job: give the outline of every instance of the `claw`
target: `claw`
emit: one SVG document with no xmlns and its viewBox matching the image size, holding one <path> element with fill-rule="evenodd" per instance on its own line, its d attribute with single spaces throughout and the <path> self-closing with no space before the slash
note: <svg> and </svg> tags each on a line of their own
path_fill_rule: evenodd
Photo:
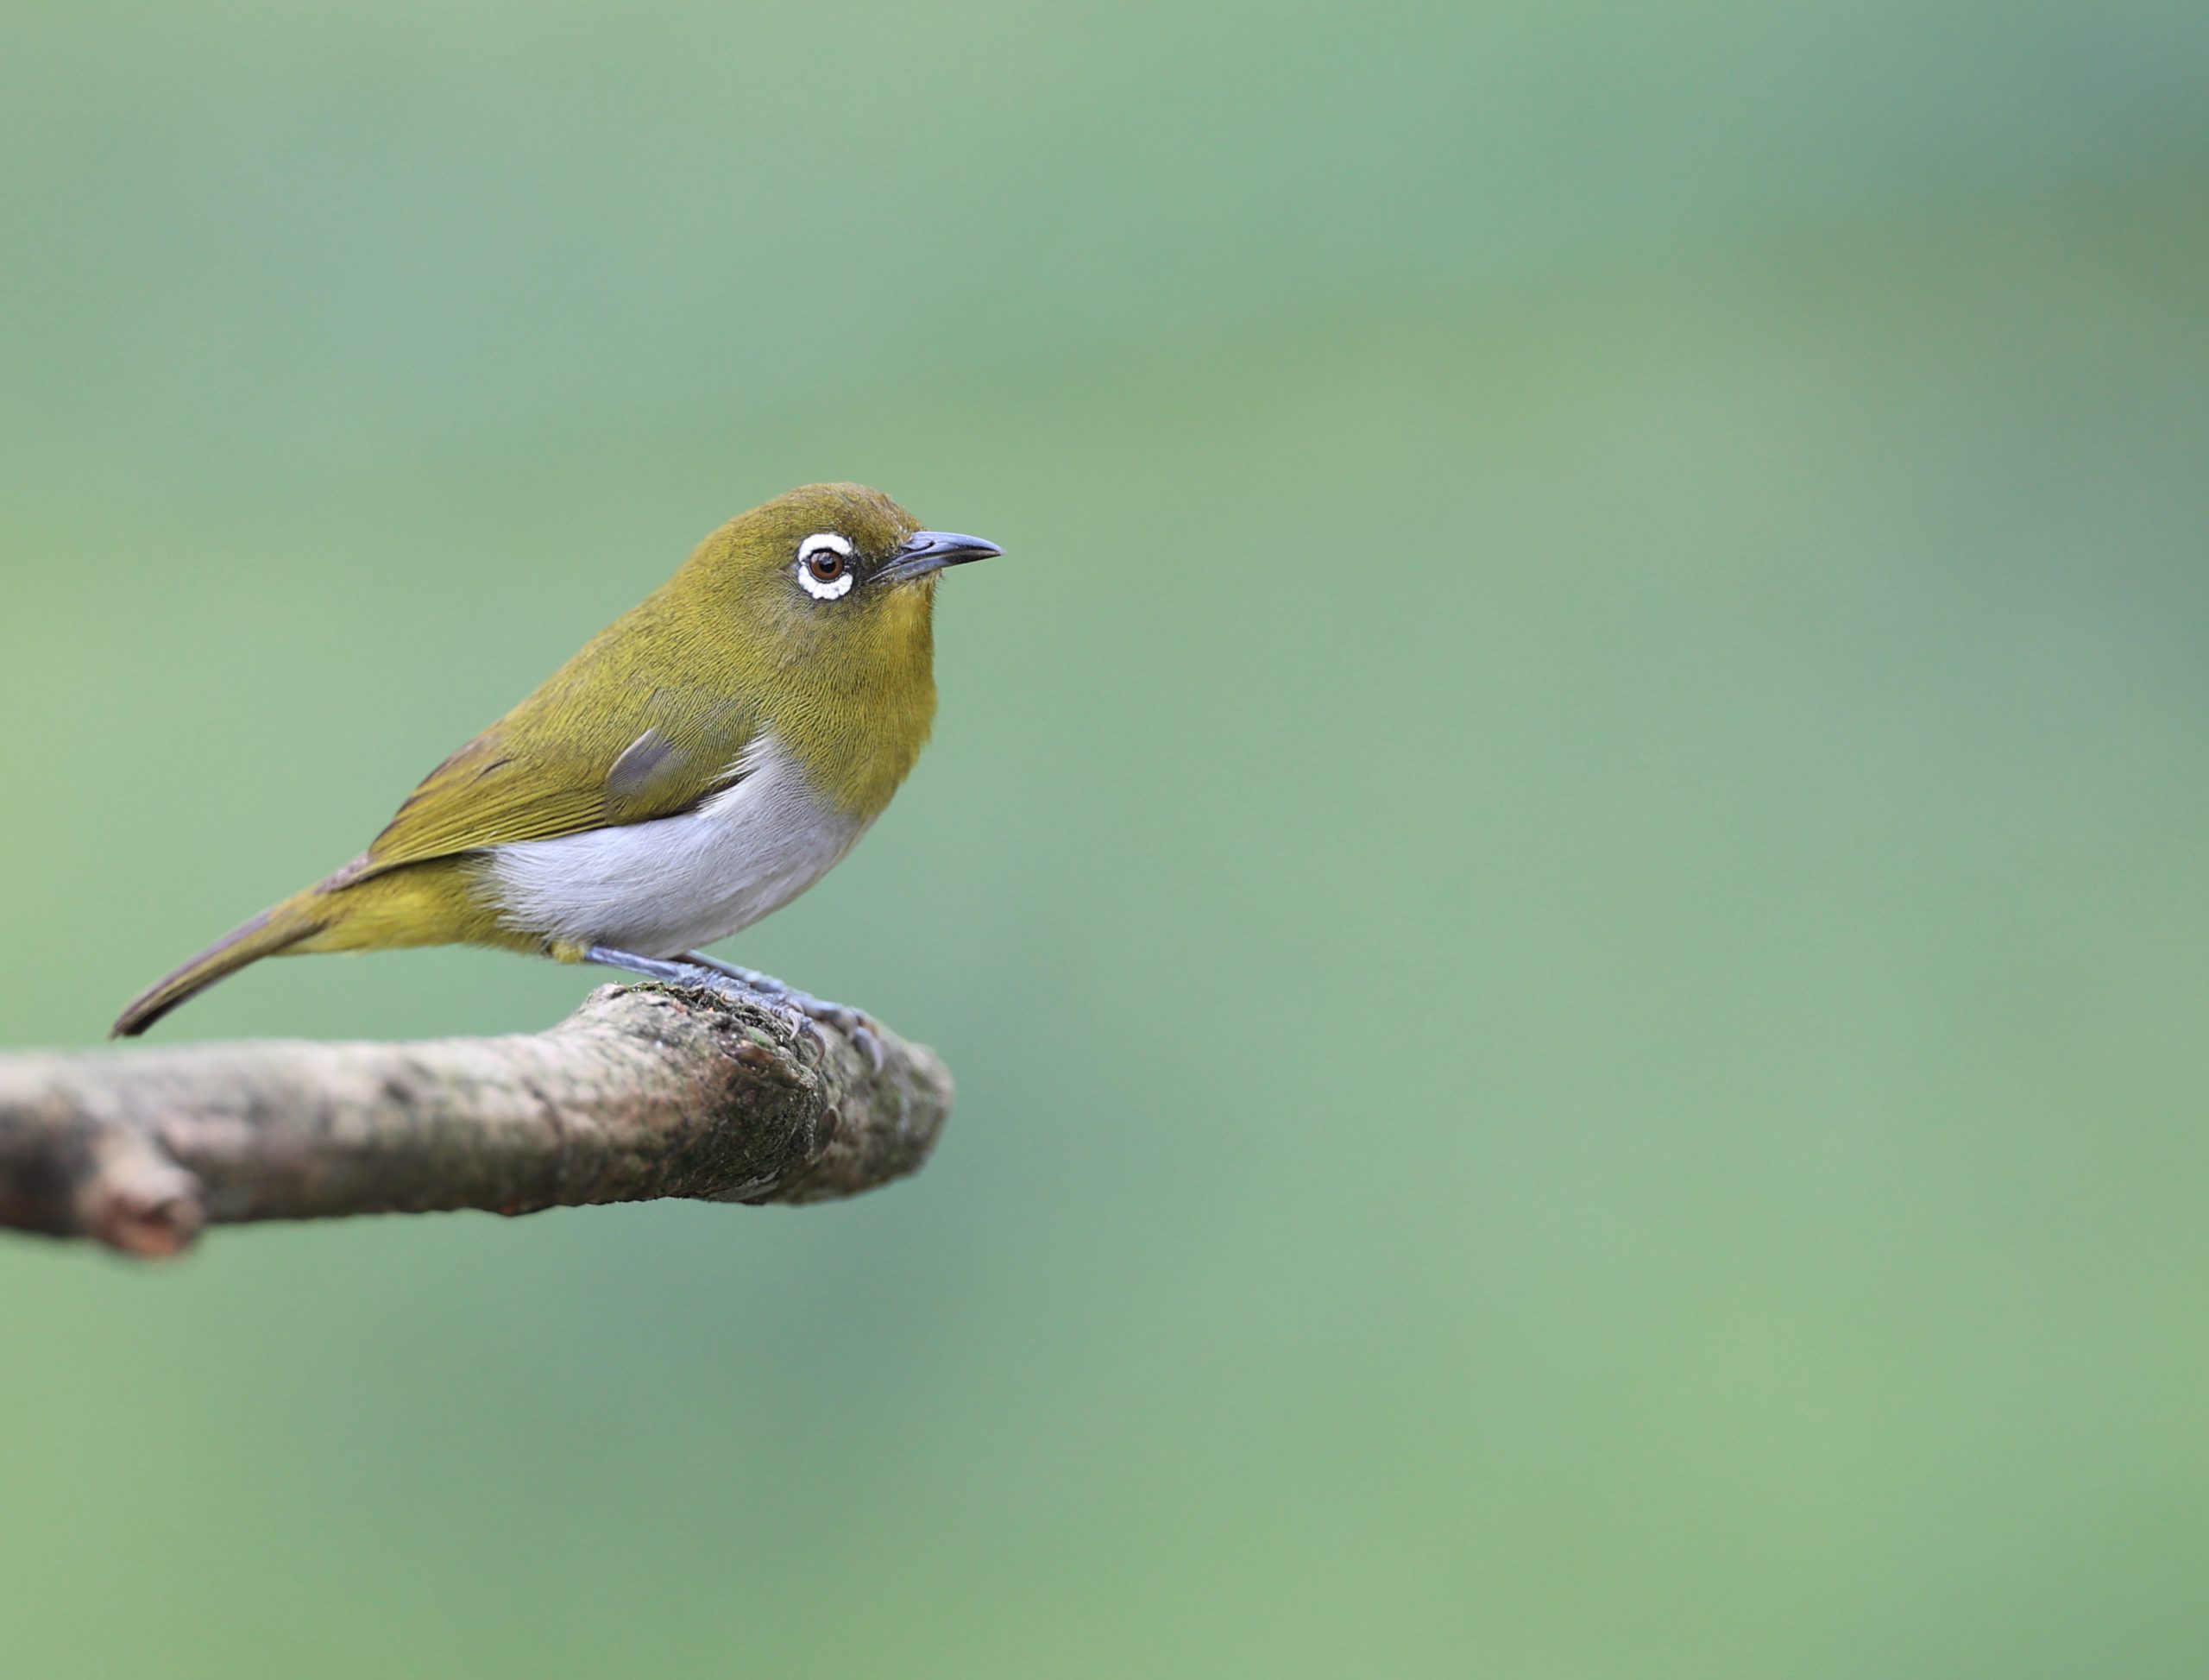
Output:
<svg viewBox="0 0 2209 1680">
<path fill-rule="evenodd" d="M 698 952 L 685 952 L 678 961 L 644 958 L 604 947 L 591 947 L 586 953 L 588 960 L 661 980 L 702 987 L 722 996 L 752 1001 L 765 997 L 785 1013 L 796 1031 L 810 1034 L 826 1051 L 828 1044 L 822 1026 L 834 1027 L 865 1053 L 877 1075 L 884 1071 L 887 1058 L 880 1040 L 878 1025 L 862 1011 L 815 997 L 765 973 L 732 965 Z"/>
<path fill-rule="evenodd" d="M 827 1038 L 821 1028 L 833 1028 L 847 1037 L 868 1057 L 875 1074 L 884 1072 L 887 1060 L 879 1035 L 878 1024 L 861 1011 L 784 986 L 777 1001 L 827 1048 Z"/>
</svg>

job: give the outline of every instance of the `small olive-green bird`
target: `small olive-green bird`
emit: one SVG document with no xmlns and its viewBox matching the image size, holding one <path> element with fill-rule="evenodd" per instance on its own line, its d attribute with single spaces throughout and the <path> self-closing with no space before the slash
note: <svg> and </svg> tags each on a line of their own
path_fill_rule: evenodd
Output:
<svg viewBox="0 0 2209 1680">
<path fill-rule="evenodd" d="M 468 943 L 597 963 L 661 979 L 699 981 L 702 970 L 772 991 L 777 984 L 696 952 L 788 903 L 842 859 L 886 806 L 922 751 L 935 712 L 931 609 L 942 569 L 1002 552 L 977 538 L 927 530 L 882 494 L 853 484 L 801 487 L 734 519 L 706 538 L 664 587 L 593 640 L 527 699 L 432 771 L 366 852 L 325 879 L 255 916 L 129 1004 L 113 1032 L 134 1035 L 207 986 L 265 956 Z M 850 1021 L 849 1012 L 784 991 L 795 1006 Z"/>
</svg>

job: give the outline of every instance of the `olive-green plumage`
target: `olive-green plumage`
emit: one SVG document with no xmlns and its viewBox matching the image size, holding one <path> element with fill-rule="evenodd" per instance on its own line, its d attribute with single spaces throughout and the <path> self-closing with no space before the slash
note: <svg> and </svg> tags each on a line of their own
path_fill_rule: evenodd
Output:
<svg viewBox="0 0 2209 1680">
<path fill-rule="evenodd" d="M 998 551 L 980 540 L 929 533 L 881 494 L 847 483 L 803 486 L 733 519 L 706 538 L 664 586 L 590 642 L 525 701 L 433 770 L 361 857 L 243 926 L 131 1003 L 115 1026 L 117 1035 L 135 1034 L 197 991 L 264 955 L 472 942 L 579 960 L 587 939 L 550 926 L 502 884 L 495 860 L 601 830 L 633 831 L 646 865 L 660 835 L 690 845 L 703 830 L 664 820 L 742 811 L 736 790 L 763 763 L 791 767 L 768 820 L 709 836 L 717 852 L 671 874 L 664 890 L 678 894 L 728 884 L 700 871 L 745 870 L 742 840 L 769 869 L 799 839 L 820 853 L 822 834 L 856 837 L 886 805 L 925 744 L 935 708 L 931 613 L 941 567 Z M 578 901 L 585 921 L 607 894 L 631 890 L 592 879 L 589 852 L 554 849 L 557 890 Z M 651 905 L 651 916 L 681 920 L 681 906 Z"/>
</svg>

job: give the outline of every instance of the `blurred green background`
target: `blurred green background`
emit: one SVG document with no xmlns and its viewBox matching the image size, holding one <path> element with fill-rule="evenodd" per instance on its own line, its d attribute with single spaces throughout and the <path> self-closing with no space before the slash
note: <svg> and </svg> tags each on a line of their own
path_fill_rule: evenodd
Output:
<svg viewBox="0 0 2209 1680">
<path fill-rule="evenodd" d="M 9 1675 L 2196 1675 L 2209 1648 L 2209 9 L 2187 4 L 1339 5 L 9 5 L 0 66 L 0 788 L 7 1039 L 91 1044 L 124 997 L 236 920 L 353 854 L 419 775 L 661 578 L 718 520 L 798 481 L 850 476 L 1011 551 L 942 592 L 938 740 L 888 817 L 829 882 L 729 950 L 941 1048 L 962 1100 L 929 1169 L 894 1191 L 806 1212 L 670 1205 L 226 1232 L 162 1273 L 18 1238 L 0 1244 L 0 1661 Z M 164 1038 L 531 1030 L 559 1018 L 594 977 L 487 953 L 267 964 L 192 1005 Z"/>
</svg>

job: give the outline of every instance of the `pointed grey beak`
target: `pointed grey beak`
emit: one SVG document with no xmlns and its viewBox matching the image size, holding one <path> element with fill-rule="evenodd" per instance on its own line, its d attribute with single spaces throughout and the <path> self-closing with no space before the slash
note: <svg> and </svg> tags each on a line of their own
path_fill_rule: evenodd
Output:
<svg viewBox="0 0 2209 1680">
<path fill-rule="evenodd" d="M 960 534 L 925 530 L 917 532 L 903 543 L 883 569 L 883 576 L 892 580 L 908 581 L 925 576 L 944 568 L 1001 555 L 1004 551 L 985 539 Z"/>
</svg>

